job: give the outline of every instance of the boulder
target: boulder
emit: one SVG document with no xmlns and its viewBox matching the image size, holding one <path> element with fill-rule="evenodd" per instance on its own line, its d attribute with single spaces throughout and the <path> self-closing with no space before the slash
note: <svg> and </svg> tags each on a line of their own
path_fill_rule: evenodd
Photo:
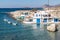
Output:
<svg viewBox="0 0 60 40">
<path fill-rule="evenodd" d="M 50 31 L 54 32 L 57 31 L 57 25 L 56 24 L 52 24 L 49 26 L 47 26 L 47 30 Z"/>
</svg>

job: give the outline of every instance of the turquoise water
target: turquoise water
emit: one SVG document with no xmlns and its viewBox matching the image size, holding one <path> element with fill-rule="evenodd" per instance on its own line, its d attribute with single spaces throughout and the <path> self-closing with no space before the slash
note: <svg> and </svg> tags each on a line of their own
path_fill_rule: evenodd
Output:
<svg viewBox="0 0 60 40">
<path fill-rule="evenodd" d="M 46 30 L 47 24 L 24 24 L 19 22 L 15 20 L 10 17 L 9 16 L 8 14 L 4 13 L 0 13 L 0 40 L 59 40 L 60 38 L 60 30 L 57 31 L 59 32 L 49 32 Z M 11 24 L 7 24 L 9 23 L 3 21 L 4 18 L 8 19 L 8 20 L 13 22 L 17 22 L 18 24 L 15 26 Z M 60 27 L 57 28 L 60 29 Z"/>
</svg>

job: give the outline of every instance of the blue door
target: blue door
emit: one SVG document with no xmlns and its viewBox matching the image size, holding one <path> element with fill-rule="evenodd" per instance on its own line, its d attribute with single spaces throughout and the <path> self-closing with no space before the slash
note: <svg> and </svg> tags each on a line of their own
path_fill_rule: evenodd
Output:
<svg viewBox="0 0 60 40">
<path fill-rule="evenodd" d="M 43 22 L 47 22 L 47 18 L 46 17 L 43 21 Z"/>
<path fill-rule="evenodd" d="M 37 23 L 40 23 L 40 19 L 37 19 Z"/>
<path fill-rule="evenodd" d="M 58 22 L 58 19 L 56 18 L 54 18 L 54 22 Z"/>
</svg>

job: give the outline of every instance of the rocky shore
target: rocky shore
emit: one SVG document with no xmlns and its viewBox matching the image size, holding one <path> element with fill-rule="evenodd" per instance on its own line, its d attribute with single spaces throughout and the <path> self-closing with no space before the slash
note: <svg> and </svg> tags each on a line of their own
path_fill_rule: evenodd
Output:
<svg viewBox="0 0 60 40">
<path fill-rule="evenodd" d="M 22 14 L 22 13 L 27 12 L 31 14 L 35 13 L 33 12 L 38 12 L 42 10 L 38 10 L 32 9 L 34 10 L 20 10 L 11 12 L 8 14 L 12 16 L 10 17 L 13 17 L 15 19 Z M 60 6 L 58 7 L 50 7 L 48 11 L 48 7 L 44 8 L 44 11 L 47 12 L 55 17 L 59 17 L 60 19 Z"/>
<path fill-rule="evenodd" d="M 33 15 L 34 11 L 28 10 L 20 10 L 18 11 L 11 12 L 8 14 L 12 16 L 10 17 L 13 17 L 15 19 L 20 16 L 22 15 L 20 14 L 27 12 L 31 14 L 32 13 Z"/>
<path fill-rule="evenodd" d="M 35 13 L 27 10 L 21 11 L 23 10 L 19 11 L 10 12 L 9 16 L 10 15 L 15 19 L 23 13 L 26 12 L 34 14 L 32 13 Z M 49 14 L 56 16 L 54 17 L 59 17 L 60 19 L 60 11 L 54 11 L 56 10 L 52 11 L 49 11 L 47 10 Z"/>
</svg>

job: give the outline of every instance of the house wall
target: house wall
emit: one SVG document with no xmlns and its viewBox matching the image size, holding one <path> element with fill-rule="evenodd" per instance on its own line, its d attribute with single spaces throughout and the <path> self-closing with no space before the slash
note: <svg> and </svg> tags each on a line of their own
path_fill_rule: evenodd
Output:
<svg viewBox="0 0 60 40">
<path fill-rule="evenodd" d="M 40 23 L 43 22 L 44 18 L 47 18 L 49 17 L 47 16 L 44 17 L 43 15 L 48 15 L 48 13 L 46 13 L 43 11 L 35 13 L 34 14 L 33 19 L 33 23 L 37 23 L 37 19 L 40 19 Z M 50 22 L 52 21 L 53 23 L 53 19 L 51 20 L 49 20 L 47 19 L 47 22 L 51 21 Z"/>
<path fill-rule="evenodd" d="M 36 23 L 36 18 L 34 18 L 33 21 L 33 23 Z"/>
<path fill-rule="evenodd" d="M 33 12 L 31 12 L 31 14 L 28 12 L 30 15 L 26 15 L 29 16 L 31 16 L 33 19 L 32 23 L 33 21 L 33 23 L 37 23 L 37 19 L 40 19 L 40 23 L 42 23 L 45 17 L 46 18 L 50 18 L 47 16 L 42 16 L 44 15 L 48 15 L 50 14 L 44 11 L 40 11 L 35 13 Z M 52 20 L 47 20 L 47 22 L 54 22 L 54 19 L 50 19 Z M 25 17 L 25 19 L 26 19 L 26 18 Z M 28 19 L 28 18 L 27 17 L 27 19 Z"/>
</svg>

